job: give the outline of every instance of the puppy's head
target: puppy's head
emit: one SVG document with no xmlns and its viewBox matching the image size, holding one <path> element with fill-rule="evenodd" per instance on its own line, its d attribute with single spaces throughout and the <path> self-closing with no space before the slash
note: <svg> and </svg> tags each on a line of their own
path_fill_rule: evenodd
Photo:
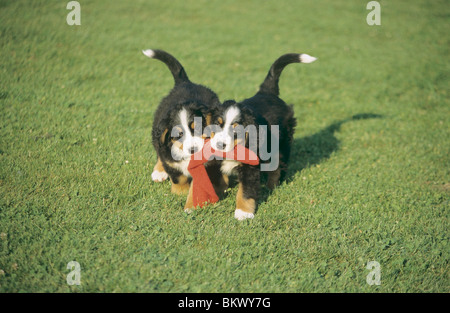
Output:
<svg viewBox="0 0 450 313">
<path fill-rule="evenodd" d="M 175 161 L 180 161 L 189 159 L 193 154 L 201 150 L 203 146 L 205 138 L 203 134 L 204 129 L 210 121 L 209 114 L 206 106 L 196 103 L 187 103 L 180 106 L 170 112 L 168 117 L 165 122 L 166 125 L 160 139 L 162 145 L 169 149 L 172 157 Z"/>
<path fill-rule="evenodd" d="M 232 100 L 227 100 L 214 116 L 212 122 L 215 126 L 211 131 L 211 146 L 213 149 L 227 152 L 233 150 L 237 144 L 248 145 L 249 132 L 252 132 L 253 129 L 256 129 L 253 118 L 245 111 L 247 110 Z"/>
</svg>

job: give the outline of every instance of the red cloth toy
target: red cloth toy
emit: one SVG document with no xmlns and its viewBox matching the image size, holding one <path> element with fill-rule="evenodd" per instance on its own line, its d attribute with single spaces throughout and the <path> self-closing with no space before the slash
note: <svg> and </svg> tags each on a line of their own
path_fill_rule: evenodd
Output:
<svg viewBox="0 0 450 313">
<path fill-rule="evenodd" d="M 252 165 L 259 165 L 259 159 L 254 152 L 239 144 L 235 146 L 233 150 L 226 152 L 215 150 L 211 147 L 211 143 L 208 139 L 201 150 L 191 156 L 190 162 L 188 166 L 188 170 L 194 180 L 192 181 L 193 203 L 194 207 L 200 206 L 201 207 L 208 203 L 216 203 L 219 199 L 210 180 L 205 168 L 204 164 L 212 159 L 213 156 L 218 156 L 225 160 L 233 160 Z"/>
</svg>

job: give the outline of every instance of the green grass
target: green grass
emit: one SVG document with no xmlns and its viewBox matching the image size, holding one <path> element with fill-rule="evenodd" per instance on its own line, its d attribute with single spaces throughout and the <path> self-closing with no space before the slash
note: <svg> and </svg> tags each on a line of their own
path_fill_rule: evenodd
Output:
<svg viewBox="0 0 450 313">
<path fill-rule="evenodd" d="M 366 25 L 366 1 L 178 1 L 81 1 L 81 26 L 66 25 L 66 1 L 0 1 L 0 292 L 449 292 L 449 146 L 449 7 L 447 1 L 381 1 L 381 26 Z M 150 175 L 157 156 L 151 145 L 152 117 L 157 105 L 174 85 L 170 73 L 162 63 L 147 59 L 140 51 L 147 48 L 165 49 L 180 59 L 191 79 L 215 90 L 221 98 L 241 100 L 254 94 L 274 59 L 287 52 L 304 52 L 320 58 L 311 65 L 291 65 L 284 70 L 280 83 L 281 97 L 294 106 L 298 122 L 288 181 L 270 194 L 265 188 L 255 219 L 238 223 L 233 217 L 237 187 L 230 188 L 225 200 L 189 215 L 183 212 L 184 197 L 171 194 L 169 183 L 154 184 Z M 67 263 L 74 260 L 81 264 L 81 286 L 70 286 L 66 283 Z M 381 263 L 381 286 L 366 283 L 368 261 Z"/>
</svg>

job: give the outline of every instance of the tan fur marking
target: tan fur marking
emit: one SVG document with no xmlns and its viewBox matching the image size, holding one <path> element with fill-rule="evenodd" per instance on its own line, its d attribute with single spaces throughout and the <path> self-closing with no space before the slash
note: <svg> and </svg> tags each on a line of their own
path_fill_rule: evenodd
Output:
<svg viewBox="0 0 450 313">
<path fill-rule="evenodd" d="M 177 179 L 180 181 L 176 184 L 172 182 L 171 191 L 172 193 L 180 195 L 187 194 L 189 190 L 189 185 L 188 179 L 186 176 L 182 175 Z"/>
<path fill-rule="evenodd" d="M 154 167 L 153 170 L 153 171 L 164 172 L 165 172 L 162 162 L 158 156 L 157 162 Z"/>
<path fill-rule="evenodd" d="M 166 128 L 160 138 L 161 143 L 164 143 L 166 134 L 167 134 L 168 130 L 168 128 Z"/>
<path fill-rule="evenodd" d="M 228 175 L 223 174 L 222 176 L 225 183 L 226 183 L 228 189 L 229 182 L 229 178 Z"/>
<path fill-rule="evenodd" d="M 236 208 L 248 213 L 254 213 L 256 208 L 254 199 L 246 199 L 243 194 L 243 188 L 241 183 L 240 182 L 236 200 Z"/>
<path fill-rule="evenodd" d="M 206 116 L 206 126 L 210 125 L 211 124 L 212 114 L 210 113 L 209 112 Z"/>
<path fill-rule="evenodd" d="M 242 139 L 237 138 L 237 139 L 234 140 L 234 146 L 239 145 L 237 144 L 242 144 L 243 143 Z"/>
<path fill-rule="evenodd" d="M 177 147 L 178 149 L 183 150 L 183 144 L 176 139 L 173 138 L 172 141 L 173 145 Z"/>
<path fill-rule="evenodd" d="M 218 119 L 219 124 L 223 124 L 223 120 L 220 116 Z"/>
<path fill-rule="evenodd" d="M 184 208 L 185 210 L 189 210 L 194 208 L 193 201 L 193 184 L 191 184 L 189 190 L 188 195 Z"/>
</svg>

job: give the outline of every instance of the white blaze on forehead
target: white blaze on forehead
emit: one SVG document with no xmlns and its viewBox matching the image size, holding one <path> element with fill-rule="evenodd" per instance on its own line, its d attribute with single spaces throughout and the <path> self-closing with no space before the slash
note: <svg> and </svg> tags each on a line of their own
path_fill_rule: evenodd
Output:
<svg viewBox="0 0 450 313">
<path fill-rule="evenodd" d="M 225 122 L 222 130 L 215 134 L 211 141 L 211 145 L 215 150 L 230 151 L 235 147 L 233 143 L 234 139 L 233 134 L 230 130 L 231 126 L 235 120 L 239 117 L 240 113 L 239 108 L 233 106 L 228 108 L 225 114 L 224 118 Z M 225 149 L 222 149 L 218 144 L 220 143 L 225 144 Z"/>
<path fill-rule="evenodd" d="M 191 131 L 189 125 L 189 115 L 186 109 L 183 108 L 178 115 L 179 120 L 183 129 L 183 137 L 181 138 L 183 146 L 181 156 L 180 154 L 179 149 L 174 146 L 172 148 L 172 156 L 176 155 L 179 157 L 180 155 L 182 159 L 190 158 L 191 154 L 191 148 L 196 148 L 194 149 L 200 150 L 203 146 L 204 142 L 203 138 L 196 136 L 192 136 Z"/>
<path fill-rule="evenodd" d="M 240 111 L 237 107 L 233 106 L 226 111 L 225 116 L 225 121 L 224 130 L 232 124 L 235 119 L 239 116 L 240 112 Z"/>
<path fill-rule="evenodd" d="M 178 118 L 179 116 L 180 121 L 185 133 L 185 135 L 191 136 L 190 131 L 189 133 L 188 118 L 188 114 L 186 110 L 186 109 L 183 108 L 179 113 Z"/>
</svg>

